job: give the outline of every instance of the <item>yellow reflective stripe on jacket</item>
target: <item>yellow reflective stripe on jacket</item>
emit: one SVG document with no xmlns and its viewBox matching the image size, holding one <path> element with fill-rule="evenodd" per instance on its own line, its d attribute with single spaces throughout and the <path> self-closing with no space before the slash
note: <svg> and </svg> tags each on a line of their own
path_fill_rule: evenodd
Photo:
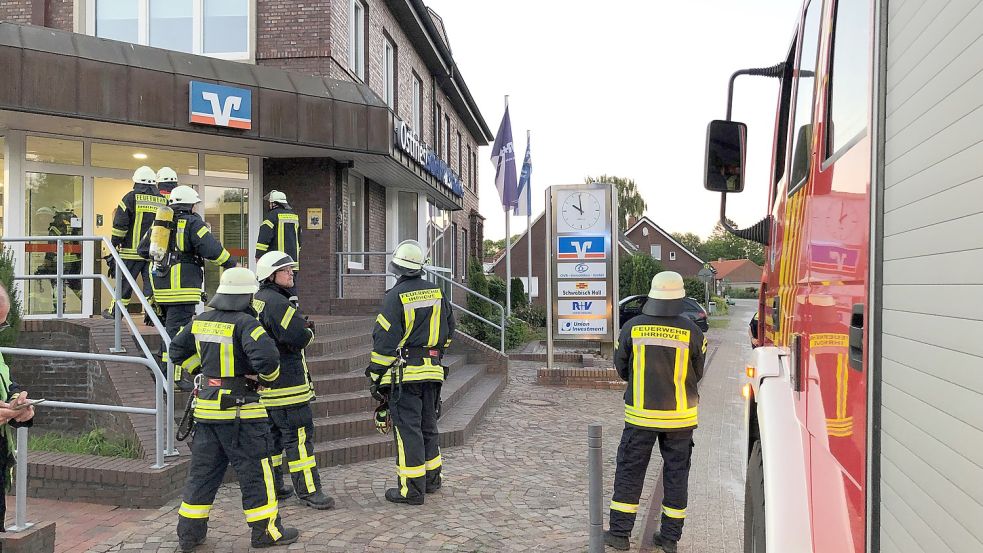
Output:
<svg viewBox="0 0 983 553">
<path fill-rule="evenodd" d="M 210 232 L 207 226 L 202 226 L 196 233 L 199 238 L 203 237 L 206 234 Z"/>
<path fill-rule="evenodd" d="M 265 329 L 261 326 L 257 326 L 250 334 L 250 336 L 254 341 L 258 341 L 260 336 L 266 333 Z"/>
<path fill-rule="evenodd" d="M 402 368 L 399 378 L 403 382 L 426 381 L 433 381 L 442 382 L 444 379 L 444 374 L 443 367 L 439 365 L 434 365 L 429 358 L 425 358 L 422 365 L 408 365 Z M 391 373 L 386 371 L 382 376 L 379 384 L 391 384 L 392 380 Z"/>
<path fill-rule="evenodd" d="M 617 511 L 625 513 L 633 514 L 637 513 L 639 508 L 639 504 L 634 504 L 619 502 L 612 500 L 610 506 L 611 510 Z"/>
<path fill-rule="evenodd" d="M 118 229 L 114 227 L 111 232 L 112 236 L 123 238 L 121 237 L 125 237 L 126 233 L 126 229 Z"/>
<path fill-rule="evenodd" d="M 675 428 L 684 428 L 697 425 L 698 416 L 697 407 L 693 407 L 683 411 L 667 410 L 654 410 L 637 408 L 627 404 L 625 407 L 625 421 L 639 427 L 674 429 Z"/>
<path fill-rule="evenodd" d="M 259 374 L 258 378 L 267 382 L 271 382 L 279 378 L 280 372 L 280 366 L 278 365 L 276 369 L 272 372 L 268 374 Z"/>
<path fill-rule="evenodd" d="M 244 420 L 261 419 L 267 418 L 267 413 L 265 407 L 260 403 L 249 403 L 238 408 L 221 409 L 219 399 L 210 400 L 199 398 L 196 400 L 194 416 L 201 420 L 233 420 L 237 418 L 237 410 L 239 418 Z"/>
<path fill-rule="evenodd" d="M 232 343 L 220 343 L 220 373 L 222 377 L 232 377 L 236 376 L 235 369 L 234 346 Z"/>
<path fill-rule="evenodd" d="M 186 518 L 199 519 L 205 519 L 209 517 L 210 510 L 213 506 L 211 504 L 205 505 L 194 505 L 183 502 L 182 503 L 179 510 L 179 516 L 182 516 Z"/>
<path fill-rule="evenodd" d="M 308 387 L 305 393 L 279 398 L 269 398 L 263 395 L 263 391 L 260 391 L 260 400 L 263 405 L 269 408 L 289 406 L 309 402 L 314 396 L 314 392 Z"/>
<path fill-rule="evenodd" d="M 256 250 L 265 252 L 268 251 L 269 247 L 268 245 L 260 243 L 256 243 Z"/>
<path fill-rule="evenodd" d="M 282 328 L 287 329 L 292 318 L 296 310 L 293 306 L 288 306 L 282 318 L 281 319 L 280 324 Z"/>
<path fill-rule="evenodd" d="M 261 224 L 261 226 L 267 226 L 272 229 L 276 227 L 274 225 L 269 219 L 265 219 Z"/>
<path fill-rule="evenodd" d="M 384 329 L 382 330 L 388 331 L 391 327 L 391 323 L 385 318 L 383 314 L 379 314 L 376 319 L 376 322 Z"/>
<path fill-rule="evenodd" d="M 686 509 L 676 509 L 672 508 L 662 505 L 662 512 L 667 516 L 671 518 L 681 519 L 686 517 Z"/>
<path fill-rule="evenodd" d="M 688 408 L 687 390 L 685 385 L 687 373 L 689 354 L 689 349 L 676 349 L 675 353 L 674 370 L 674 379 L 676 406 L 676 410 L 683 411 Z"/>
<path fill-rule="evenodd" d="M 438 302 L 433 305 L 430 320 L 430 326 L 427 347 L 432 347 L 436 346 L 439 338 L 440 326 L 440 320 L 442 302 Z"/>
<path fill-rule="evenodd" d="M 224 248 L 222 252 L 216 260 L 211 260 L 212 263 L 219 266 L 225 263 L 231 256 L 230 252 Z"/>
<path fill-rule="evenodd" d="M 372 351 L 370 358 L 371 362 L 377 364 L 382 365 L 387 367 L 396 361 L 396 357 L 392 356 L 388 356 Z"/>
</svg>

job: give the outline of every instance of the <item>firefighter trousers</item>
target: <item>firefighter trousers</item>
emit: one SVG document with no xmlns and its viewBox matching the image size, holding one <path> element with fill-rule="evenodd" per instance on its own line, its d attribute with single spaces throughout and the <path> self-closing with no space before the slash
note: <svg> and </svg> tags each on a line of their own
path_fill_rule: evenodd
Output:
<svg viewBox="0 0 983 553">
<path fill-rule="evenodd" d="M 273 449 L 272 464 L 274 468 L 276 489 L 283 488 L 283 465 L 285 461 L 293 483 L 294 489 L 299 498 L 315 493 L 322 489 L 314 455 L 314 430 L 313 413 L 308 403 L 284 407 L 267 408 L 273 441 Z"/>
<path fill-rule="evenodd" d="M 610 532 L 614 535 L 628 537 L 633 529 L 643 485 L 653 448 L 657 440 L 663 461 L 664 495 L 661 507 L 661 536 L 676 541 L 680 539 L 685 518 L 688 492 L 688 479 L 691 462 L 693 430 L 669 431 L 660 431 L 656 429 L 646 429 L 626 424 L 617 455 L 617 465 L 610 514 Z"/>
<path fill-rule="evenodd" d="M 124 259 L 123 262 L 126 269 L 136 282 L 138 275 L 142 280 L 142 291 L 145 297 L 150 298 L 153 294 L 150 278 L 150 263 L 145 260 L 138 260 Z M 129 305 L 132 294 L 132 288 L 129 282 L 124 276 L 121 283 L 121 302 L 124 307 Z M 115 301 L 114 299 L 109 311 L 113 312 Z"/>
<path fill-rule="evenodd" d="M 239 481 L 243 510 L 254 540 L 262 538 L 265 533 L 277 541 L 284 530 L 279 518 L 277 499 L 274 490 L 273 473 L 269 457 L 272 445 L 267 420 L 259 420 L 254 422 L 200 423 L 196 425 L 191 449 L 192 453 L 188 476 L 179 513 L 177 529 L 178 538 L 183 542 L 199 543 L 206 536 L 210 511 L 229 464 L 234 468 Z"/>
<path fill-rule="evenodd" d="M 419 497 L 426 493 L 428 487 L 432 489 L 439 485 L 441 472 L 441 458 L 439 448 L 439 434 L 435 409 L 440 387 L 439 382 L 414 382 L 394 385 L 392 392 L 395 401 L 391 404 L 391 408 L 397 457 L 398 490 L 402 497 Z"/>
<path fill-rule="evenodd" d="M 158 307 L 163 315 L 162 319 L 168 336 L 172 339 L 179 333 L 182 328 L 191 322 L 195 315 L 197 304 L 190 303 L 172 304 L 167 304 L 157 303 Z M 160 352 L 162 362 L 166 364 L 168 361 L 168 354 L 162 342 Z"/>
</svg>

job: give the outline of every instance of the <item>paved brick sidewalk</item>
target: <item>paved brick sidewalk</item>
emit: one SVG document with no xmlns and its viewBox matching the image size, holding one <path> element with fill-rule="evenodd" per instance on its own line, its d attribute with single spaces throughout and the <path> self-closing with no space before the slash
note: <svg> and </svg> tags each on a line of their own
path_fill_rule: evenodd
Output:
<svg viewBox="0 0 983 553">
<path fill-rule="evenodd" d="M 617 446 L 623 425 L 622 391 L 542 387 L 534 383 L 539 362 L 512 362 L 509 386 L 484 420 L 469 445 L 444 451 L 444 488 L 419 508 L 391 505 L 382 498 L 386 488 L 393 485 L 394 461 L 387 459 L 321 470 L 327 492 L 338 500 L 334 511 L 319 512 L 303 508 L 291 499 L 280 507 L 286 523 L 301 530 L 303 536 L 288 551 L 367 552 L 426 552 L 430 551 L 505 552 L 533 551 L 550 552 L 587 551 L 587 523 L 586 426 L 594 421 L 604 424 L 605 508 L 610 500 Z M 690 516 L 680 550 L 687 553 L 741 550 L 740 537 L 743 493 L 740 437 L 742 410 L 737 378 L 747 349 L 740 309 L 729 330 L 711 331 L 711 349 L 718 347 L 704 388 L 691 484 Z M 248 531 L 243 521 L 237 485 L 223 486 L 212 512 L 208 541 L 198 551 L 230 552 L 248 549 Z M 90 550 L 99 552 L 120 551 L 170 552 L 176 550 L 177 501 L 156 511 L 130 534 Z M 641 536 L 650 501 L 645 499 L 632 540 L 634 550 L 647 549 Z M 655 455 L 646 481 L 644 498 L 655 489 L 660 467 Z"/>
<path fill-rule="evenodd" d="M 130 509 L 104 505 L 76 502 L 68 502 L 37 498 L 28 498 L 28 506 L 29 520 L 55 521 L 56 525 L 55 553 L 81 553 L 89 551 L 100 544 L 117 540 L 133 532 L 143 519 L 154 511 L 145 509 Z M 15 498 L 7 495 L 6 499 L 8 508 L 6 524 L 8 528 L 13 525 Z"/>
</svg>

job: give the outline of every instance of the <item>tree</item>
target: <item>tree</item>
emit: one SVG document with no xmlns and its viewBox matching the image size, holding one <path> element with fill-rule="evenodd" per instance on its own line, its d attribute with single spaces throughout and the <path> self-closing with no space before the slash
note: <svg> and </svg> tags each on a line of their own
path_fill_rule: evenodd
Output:
<svg viewBox="0 0 983 553">
<path fill-rule="evenodd" d="M 652 277 L 664 270 L 661 263 L 648 255 L 642 254 L 624 255 L 619 258 L 619 293 L 622 298 L 634 295 L 647 294 L 650 289 Z"/>
<path fill-rule="evenodd" d="M 700 254 L 706 261 L 714 261 L 718 259 L 748 259 L 760 266 L 764 264 L 764 249 L 762 245 L 739 238 L 730 233 L 718 222 L 712 234 L 702 245 Z M 733 221 L 728 221 L 734 227 Z"/>
<path fill-rule="evenodd" d="M 703 244 L 702 239 L 697 235 L 693 233 L 684 233 L 674 232 L 676 233 L 671 233 L 672 237 L 684 247 L 698 257 L 707 261 L 702 252 Z"/>
<path fill-rule="evenodd" d="M 638 188 L 632 179 L 614 176 L 604 175 L 597 177 L 585 177 L 585 183 L 597 182 L 614 184 L 617 189 L 619 208 L 619 232 L 623 233 L 627 228 L 627 222 L 630 215 L 638 219 L 643 215 L 647 208 L 646 203 L 640 194 Z"/>
<path fill-rule="evenodd" d="M 504 239 L 498 240 L 484 239 L 483 244 L 483 257 L 487 259 L 496 256 L 504 247 Z"/>
</svg>

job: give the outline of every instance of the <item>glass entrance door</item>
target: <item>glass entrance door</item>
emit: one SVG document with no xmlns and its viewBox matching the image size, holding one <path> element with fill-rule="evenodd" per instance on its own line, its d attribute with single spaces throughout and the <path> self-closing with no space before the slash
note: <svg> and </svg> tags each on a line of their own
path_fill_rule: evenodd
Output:
<svg viewBox="0 0 983 553">
<path fill-rule="evenodd" d="M 240 187 L 204 186 L 201 192 L 202 203 L 199 209 L 205 221 L 210 227 L 212 233 L 230 253 L 233 259 L 243 266 L 248 267 L 250 254 L 248 250 L 249 231 L 248 218 L 249 189 Z M 207 261 L 205 267 L 205 291 L 209 298 L 213 297 L 221 276 L 221 268 Z"/>
<path fill-rule="evenodd" d="M 121 178 L 95 177 L 93 181 L 93 212 L 94 216 L 93 229 L 95 235 L 103 236 L 110 241 L 114 214 L 120 201 L 126 193 L 133 189 L 132 179 Z M 97 282 L 93 287 L 95 314 L 110 307 L 112 299 L 112 293 L 104 286 Z M 93 273 L 100 273 L 108 277 L 108 266 L 103 257 L 109 254 L 106 247 L 100 246 L 93 259 L 94 265 Z M 133 275 L 139 286 L 143 286 L 141 275 Z M 130 304 L 139 306 L 135 299 Z M 110 278 L 110 283 L 115 284 L 115 280 Z"/>
<path fill-rule="evenodd" d="M 83 176 L 33 172 L 26 172 L 25 177 L 25 218 L 26 236 L 66 236 L 82 234 L 82 202 Z M 28 243 L 25 248 L 27 259 L 27 274 L 42 276 L 50 275 L 51 279 L 28 280 L 25 307 L 28 315 L 55 314 L 60 301 L 64 314 L 78 314 L 82 312 L 82 281 L 78 279 L 67 279 L 63 281 L 63 293 L 59 299 L 56 288 L 57 254 L 56 244 L 49 242 Z M 81 274 L 82 249 L 80 243 L 68 241 L 64 245 L 63 274 Z"/>
</svg>

